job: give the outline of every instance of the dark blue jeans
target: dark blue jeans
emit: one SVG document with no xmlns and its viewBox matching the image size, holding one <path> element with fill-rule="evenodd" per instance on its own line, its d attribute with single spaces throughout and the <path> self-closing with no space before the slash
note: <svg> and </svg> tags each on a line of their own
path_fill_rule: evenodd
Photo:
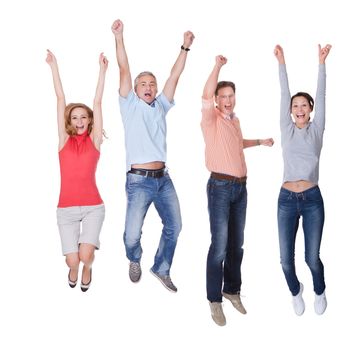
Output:
<svg viewBox="0 0 360 350">
<path fill-rule="evenodd" d="M 281 265 L 289 288 L 293 296 L 298 294 L 300 287 L 299 281 L 296 274 L 295 263 L 295 243 L 300 217 L 302 217 L 302 224 L 304 233 L 305 251 L 305 260 L 312 273 L 313 283 L 315 293 L 319 295 L 325 290 L 324 271 L 323 265 L 320 259 L 320 250 L 324 221 L 324 206 L 322 196 L 319 187 L 315 186 L 303 192 L 298 193 L 289 191 L 281 187 L 278 202 L 278 223 Z"/>
<path fill-rule="evenodd" d="M 247 197 L 246 183 L 236 183 L 232 181 L 224 180 L 219 180 L 210 178 L 207 185 L 208 206 L 211 235 L 211 243 L 207 258 L 207 269 L 206 273 L 207 299 L 211 302 L 222 302 L 222 291 L 229 294 L 235 294 L 240 292 L 241 284 L 241 265 L 243 257 L 244 230 L 246 217 Z"/>
</svg>

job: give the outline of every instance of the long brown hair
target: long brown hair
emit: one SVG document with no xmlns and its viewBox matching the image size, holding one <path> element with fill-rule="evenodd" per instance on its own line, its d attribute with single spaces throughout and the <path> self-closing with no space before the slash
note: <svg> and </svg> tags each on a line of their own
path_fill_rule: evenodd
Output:
<svg viewBox="0 0 360 350">
<path fill-rule="evenodd" d="M 93 116 L 93 112 L 91 108 L 90 108 L 86 105 L 82 103 L 69 103 L 65 108 L 64 116 L 66 133 L 71 136 L 76 135 L 77 133 L 76 129 L 71 125 L 71 115 L 72 111 L 76 108 L 82 108 L 86 110 L 88 115 L 89 121 L 89 123 L 87 133 L 90 134 L 92 130 L 94 121 Z"/>
</svg>

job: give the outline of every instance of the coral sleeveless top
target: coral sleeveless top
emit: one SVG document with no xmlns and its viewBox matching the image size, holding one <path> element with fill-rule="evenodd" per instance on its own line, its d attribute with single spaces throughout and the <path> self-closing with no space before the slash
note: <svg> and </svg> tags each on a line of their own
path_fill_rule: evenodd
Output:
<svg viewBox="0 0 360 350">
<path fill-rule="evenodd" d="M 97 205 L 103 203 L 97 188 L 95 175 L 98 161 L 100 156 L 100 152 L 95 147 L 89 135 L 86 132 L 81 135 L 70 136 L 63 148 L 59 151 L 59 155 L 61 179 L 61 186 L 58 207 Z"/>
</svg>

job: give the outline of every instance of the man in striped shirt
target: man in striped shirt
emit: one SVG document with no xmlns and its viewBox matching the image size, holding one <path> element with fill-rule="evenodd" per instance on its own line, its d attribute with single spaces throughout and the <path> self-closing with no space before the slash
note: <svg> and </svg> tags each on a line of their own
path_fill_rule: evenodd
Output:
<svg viewBox="0 0 360 350">
<path fill-rule="evenodd" d="M 268 146 L 273 146 L 273 139 L 267 139 L 245 140 L 242 136 L 239 120 L 234 113 L 235 101 L 235 83 L 227 81 L 218 81 L 219 74 L 223 65 L 227 63 L 227 59 L 222 56 L 217 56 L 215 65 L 205 85 L 203 93 L 201 126 L 206 146 L 205 151 L 206 166 L 211 173 L 207 186 L 208 205 L 211 235 L 211 242 L 207 259 L 207 298 L 210 304 L 211 314 L 215 323 L 221 326 L 227 324 L 222 308 L 222 296 L 228 299 L 239 312 L 245 315 L 246 311 L 240 300 L 241 276 L 241 264 L 243 256 L 244 229 L 245 225 L 247 201 L 246 179 L 247 171 L 243 150 L 244 148 L 261 145 Z"/>
</svg>

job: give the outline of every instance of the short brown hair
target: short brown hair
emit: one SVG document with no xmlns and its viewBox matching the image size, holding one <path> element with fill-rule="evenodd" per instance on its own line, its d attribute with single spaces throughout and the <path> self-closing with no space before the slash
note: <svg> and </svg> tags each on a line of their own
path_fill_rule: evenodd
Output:
<svg viewBox="0 0 360 350">
<path fill-rule="evenodd" d="M 215 92 L 215 96 L 218 96 L 218 91 L 222 88 L 226 87 L 230 87 L 232 88 L 234 93 L 235 93 L 236 87 L 235 89 L 235 84 L 233 82 L 229 81 L 221 81 L 217 83 L 217 86 Z"/>
<path fill-rule="evenodd" d="M 82 103 L 69 103 L 65 108 L 64 116 L 65 126 L 65 130 L 68 135 L 72 136 L 77 134 L 77 132 L 75 128 L 71 125 L 71 115 L 72 111 L 76 108 L 82 108 L 86 110 L 88 115 L 89 120 L 89 124 L 87 132 L 90 134 L 92 130 L 94 121 L 93 118 L 93 112 L 91 108 L 90 108 L 86 105 Z"/>
</svg>

